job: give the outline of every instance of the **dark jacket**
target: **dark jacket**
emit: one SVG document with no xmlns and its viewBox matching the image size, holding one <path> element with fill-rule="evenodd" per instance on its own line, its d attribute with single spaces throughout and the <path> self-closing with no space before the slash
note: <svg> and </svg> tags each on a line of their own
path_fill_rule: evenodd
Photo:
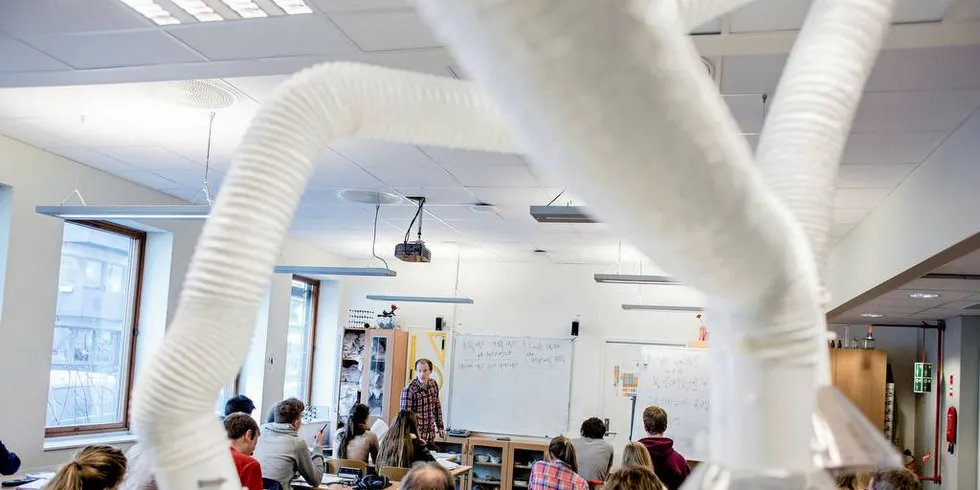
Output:
<svg viewBox="0 0 980 490">
<path fill-rule="evenodd" d="M 19 457 L 14 453 L 8 451 L 0 440 L 0 474 L 5 475 L 11 475 L 17 472 L 21 464 Z"/>
<path fill-rule="evenodd" d="M 669 490 L 677 490 L 682 484 L 691 471 L 685 458 L 673 449 L 673 440 L 665 437 L 646 437 L 638 441 L 646 447 L 650 454 L 656 474 Z"/>
</svg>

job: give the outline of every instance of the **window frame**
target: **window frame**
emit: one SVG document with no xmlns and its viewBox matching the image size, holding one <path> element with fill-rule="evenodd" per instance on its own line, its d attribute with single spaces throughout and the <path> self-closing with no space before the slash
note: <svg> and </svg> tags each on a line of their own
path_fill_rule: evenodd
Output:
<svg viewBox="0 0 980 490">
<path fill-rule="evenodd" d="M 130 337 L 128 344 L 128 352 L 125 358 L 125 387 L 122 391 L 123 400 L 122 407 L 123 412 L 121 421 L 112 423 L 77 425 L 71 425 L 52 427 L 45 426 L 45 437 L 57 437 L 127 431 L 130 427 L 130 409 L 131 397 L 135 374 L 136 355 L 140 321 L 140 310 L 142 295 L 142 284 L 144 272 L 147 233 L 142 231 L 122 226 L 111 222 L 87 220 L 65 220 L 65 222 L 128 237 L 135 242 L 133 249 L 138 255 L 136 262 L 132 303 L 132 315 Z"/>
<path fill-rule="evenodd" d="M 311 312 L 310 341 L 310 351 L 308 361 L 306 366 L 307 374 L 307 383 L 304 403 L 309 407 L 312 403 L 313 381 L 313 373 L 316 351 L 316 346 L 318 326 L 318 310 L 320 281 L 315 279 L 297 275 L 293 275 L 291 280 L 304 283 L 311 286 L 312 307 Z"/>
</svg>

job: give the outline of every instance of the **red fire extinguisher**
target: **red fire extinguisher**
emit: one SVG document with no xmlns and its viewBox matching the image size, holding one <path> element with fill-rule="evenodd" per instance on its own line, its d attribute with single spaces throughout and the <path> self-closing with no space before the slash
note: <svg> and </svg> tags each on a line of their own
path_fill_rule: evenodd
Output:
<svg viewBox="0 0 980 490">
<path fill-rule="evenodd" d="M 956 439 L 957 411 L 955 407 L 949 407 L 947 413 L 946 441 L 948 442 L 948 452 L 953 455 L 954 452 L 954 447 Z"/>
</svg>

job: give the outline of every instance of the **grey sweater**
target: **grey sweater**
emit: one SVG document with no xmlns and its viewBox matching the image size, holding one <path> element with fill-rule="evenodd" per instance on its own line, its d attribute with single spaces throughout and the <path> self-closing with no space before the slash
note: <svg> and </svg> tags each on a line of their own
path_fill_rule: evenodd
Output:
<svg viewBox="0 0 980 490">
<path fill-rule="evenodd" d="M 321 447 L 314 447 L 312 455 L 306 444 L 299 436 L 291 424 L 281 423 L 268 423 L 261 426 L 260 436 L 253 456 L 260 464 L 263 478 L 275 480 L 281 484 L 284 490 L 291 490 L 291 481 L 297 472 L 311 486 L 316 487 L 320 485 L 324 469 L 324 463 Z"/>
</svg>

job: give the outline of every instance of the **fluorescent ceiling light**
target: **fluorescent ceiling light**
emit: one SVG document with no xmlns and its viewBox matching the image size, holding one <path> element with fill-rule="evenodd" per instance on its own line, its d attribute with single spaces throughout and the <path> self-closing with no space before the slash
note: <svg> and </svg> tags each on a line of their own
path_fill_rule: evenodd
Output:
<svg viewBox="0 0 980 490">
<path fill-rule="evenodd" d="M 627 284 L 649 284 L 672 285 L 681 285 L 681 283 L 668 276 L 644 275 L 612 274 L 607 274 L 595 273 L 594 278 L 595 282 L 600 283 Z"/>
<path fill-rule="evenodd" d="M 387 268 L 357 267 L 305 266 L 276 266 L 274 272 L 278 274 L 292 274 L 306 276 L 355 276 L 378 277 L 393 277 L 397 276 L 397 272 Z"/>
<path fill-rule="evenodd" d="M 661 305 L 637 304 L 623 304 L 621 309 L 628 311 L 668 311 L 691 312 L 703 312 L 703 307 L 687 306 Z"/>
<path fill-rule="evenodd" d="M 250 0 L 223 0 L 221 1 L 243 18 L 257 18 L 266 17 L 269 15 L 260 8 L 260 7 Z"/>
<path fill-rule="evenodd" d="M 587 213 L 587 209 L 583 206 L 530 206 L 530 213 L 538 222 L 547 223 L 596 223 L 600 222 Z"/>
<path fill-rule="evenodd" d="M 419 296 L 401 296 L 379 295 L 367 295 L 366 298 L 370 300 L 393 302 L 411 302 L 434 303 L 467 304 L 473 304 L 474 302 L 471 298 L 465 297 L 441 297 Z"/>
<path fill-rule="evenodd" d="M 863 313 L 859 316 L 867 318 L 880 318 L 884 316 L 883 314 L 875 313 Z"/>
<path fill-rule="evenodd" d="M 199 21 L 203 22 L 220 21 L 225 20 L 202 0 L 170 0 L 176 5 Z"/>
<path fill-rule="evenodd" d="M 181 22 L 152 0 L 120 0 L 124 3 L 139 13 L 146 18 L 158 25 L 167 25 L 178 24 Z"/>
<path fill-rule="evenodd" d="M 206 219 L 210 212 L 210 206 L 206 205 L 119 205 L 115 206 L 103 205 L 61 205 L 57 206 L 37 206 L 35 212 L 64 219 Z"/>
<path fill-rule="evenodd" d="M 275 4 L 285 11 L 288 15 L 309 14 L 313 13 L 312 9 L 302 0 L 274 0 Z"/>
<path fill-rule="evenodd" d="M 939 298 L 941 295 L 937 293 L 918 292 L 908 294 L 908 297 L 914 299 L 932 299 Z"/>
</svg>

